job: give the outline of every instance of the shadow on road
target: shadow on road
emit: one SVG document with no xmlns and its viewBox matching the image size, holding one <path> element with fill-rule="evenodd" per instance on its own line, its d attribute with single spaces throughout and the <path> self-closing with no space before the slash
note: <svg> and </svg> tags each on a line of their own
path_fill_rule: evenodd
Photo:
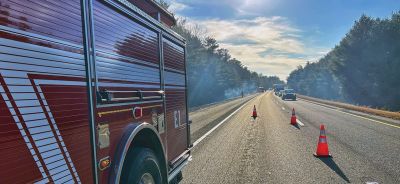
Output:
<svg viewBox="0 0 400 184">
<path fill-rule="evenodd" d="M 348 183 L 350 183 L 350 181 L 347 177 L 335 162 L 331 157 L 323 157 L 325 158 L 319 157 L 319 159 L 323 162 L 331 169 L 343 179 Z"/>
<path fill-rule="evenodd" d="M 292 126 L 298 129 L 300 129 L 300 126 L 298 124 L 292 125 L 294 124 L 291 124 Z"/>
</svg>

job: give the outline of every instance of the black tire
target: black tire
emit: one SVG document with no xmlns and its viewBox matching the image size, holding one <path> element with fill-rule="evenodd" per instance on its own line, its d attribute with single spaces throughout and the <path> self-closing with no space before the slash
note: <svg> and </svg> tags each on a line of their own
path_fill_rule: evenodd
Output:
<svg viewBox="0 0 400 184">
<path fill-rule="evenodd" d="M 120 184 L 139 184 L 143 180 L 148 180 L 146 181 L 152 180 L 156 184 L 162 184 L 163 180 L 161 173 L 159 161 L 152 150 L 147 148 L 137 147 L 130 151 L 129 152 L 126 159 L 124 163 L 123 170 L 124 171 L 121 177 Z"/>
</svg>

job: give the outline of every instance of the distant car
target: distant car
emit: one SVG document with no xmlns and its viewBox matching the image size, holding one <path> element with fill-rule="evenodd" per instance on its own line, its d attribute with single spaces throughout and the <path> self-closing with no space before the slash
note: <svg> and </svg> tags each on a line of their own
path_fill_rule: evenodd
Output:
<svg viewBox="0 0 400 184">
<path fill-rule="evenodd" d="M 296 94 L 294 90 L 292 89 L 287 89 L 283 90 L 283 91 L 281 96 L 282 100 L 289 99 L 296 100 Z"/>
<path fill-rule="evenodd" d="M 284 90 L 280 90 L 278 93 L 278 96 L 281 97 L 282 97 Z"/>
<path fill-rule="evenodd" d="M 273 84 L 273 88 L 272 88 L 274 92 L 275 95 L 279 96 L 279 92 L 282 90 L 284 90 L 285 86 L 284 84 Z"/>
</svg>

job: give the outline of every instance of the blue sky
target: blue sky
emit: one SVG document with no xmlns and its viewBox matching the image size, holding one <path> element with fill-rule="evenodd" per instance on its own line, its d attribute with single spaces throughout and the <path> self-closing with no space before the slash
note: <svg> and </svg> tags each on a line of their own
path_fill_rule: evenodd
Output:
<svg viewBox="0 0 400 184">
<path fill-rule="evenodd" d="M 308 61 L 315 62 L 335 46 L 348 31 L 356 20 L 363 14 L 374 17 L 387 18 L 394 12 L 400 10 L 400 0 L 277 0 L 167 0 L 171 5 L 169 9 L 179 17 L 186 17 L 190 25 L 197 25 L 203 30 L 203 34 L 215 37 L 219 41 L 220 46 L 229 50 L 232 56 L 240 60 L 252 70 L 267 75 L 276 75 L 285 80 L 289 73 L 299 65 L 303 65 Z"/>
</svg>

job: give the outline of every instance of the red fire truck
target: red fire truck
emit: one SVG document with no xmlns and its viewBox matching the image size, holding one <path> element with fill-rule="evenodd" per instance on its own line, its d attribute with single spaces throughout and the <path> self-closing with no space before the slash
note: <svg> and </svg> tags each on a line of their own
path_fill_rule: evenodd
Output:
<svg viewBox="0 0 400 184">
<path fill-rule="evenodd" d="M 0 169 L 0 183 L 173 183 L 178 182 L 182 177 L 181 171 L 190 158 L 190 134 L 188 121 L 185 58 L 185 40 L 170 29 L 175 23 L 174 17 L 168 12 L 152 0 L 0 0 Z"/>
</svg>

